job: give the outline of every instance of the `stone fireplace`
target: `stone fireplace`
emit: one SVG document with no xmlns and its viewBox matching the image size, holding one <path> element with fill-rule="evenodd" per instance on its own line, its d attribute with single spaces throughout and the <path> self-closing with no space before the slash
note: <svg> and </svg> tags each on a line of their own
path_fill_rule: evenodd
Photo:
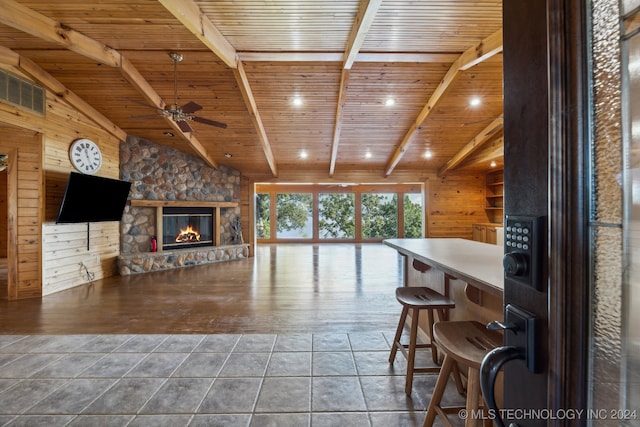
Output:
<svg viewBox="0 0 640 427">
<path fill-rule="evenodd" d="M 121 276 L 244 258 L 249 254 L 248 244 L 238 243 L 234 238 L 233 224 L 240 215 L 240 172 L 221 164 L 217 169 L 212 168 L 198 157 L 133 136 L 129 136 L 120 146 L 120 165 L 121 179 L 132 182 L 129 204 L 125 208 L 121 224 L 121 247 L 118 265 Z M 152 250 L 154 237 L 157 239 L 157 253 Z M 183 237 L 177 238 L 181 228 L 186 229 Z M 169 212 L 168 218 L 164 218 L 164 212 Z"/>
</svg>

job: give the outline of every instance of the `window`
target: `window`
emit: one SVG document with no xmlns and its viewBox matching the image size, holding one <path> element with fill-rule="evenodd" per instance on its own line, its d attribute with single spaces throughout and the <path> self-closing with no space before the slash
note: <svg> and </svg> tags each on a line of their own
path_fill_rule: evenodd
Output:
<svg viewBox="0 0 640 427">
<path fill-rule="evenodd" d="M 352 193 L 320 193 L 318 199 L 319 218 L 318 222 L 319 236 L 321 239 L 342 238 L 347 238 L 351 239 L 355 238 L 355 195 Z"/>
<path fill-rule="evenodd" d="M 276 233 L 278 238 L 293 238 L 308 239 L 313 237 L 313 195 L 310 193 L 280 193 L 276 195 L 276 219 L 277 229 Z"/>
<path fill-rule="evenodd" d="M 368 242 L 397 237 L 418 238 L 423 237 L 424 215 L 423 185 L 419 183 L 396 184 L 277 184 L 266 183 L 255 185 L 256 198 L 255 233 L 258 242 L 301 241 L 323 242 L 334 241 Z"/>
<path fill-rule="evenodd" d="M 256 196 L 256 234 L 257 238 L 269 239 L 271 237 L 270 226 L 270 193 L 257 193 Z"/>
<path fill-rule="evenodd" d="M 362 238 L 393 238 L 398 236 L 398 218 L 397 193 L 363 193 L 362 198 Z"/>
<path fill-rule="evenodd" d="M 422 194 L 418 193 L 404 194 L 404 238 L 421 238 L 423 234 L 423 211 Z"/>
</svg>

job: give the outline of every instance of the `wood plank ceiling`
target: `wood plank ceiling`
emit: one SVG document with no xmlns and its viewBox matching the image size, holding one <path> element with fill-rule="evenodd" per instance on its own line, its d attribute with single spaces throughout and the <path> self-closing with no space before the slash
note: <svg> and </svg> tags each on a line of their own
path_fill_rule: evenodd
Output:
<svg viewBox="0 0 640 427">
<path fill-rule="evenodd" d="M 398 0 L 97 0 L 90 2 L 76 0 L 0 0 L 0 61 L 34 75 L 41 70 L 114 124 L 116 134 L 133 134 L 201 156 L 214 167 L 224 163 L 257 181 L 354 182 L 415 181 L 430 173 L 444 174 L 456 169 L 487 170 L 492 159 L 502 164 L 501 121 L 502 108 L 501 1 L 453 0 L 404 1 Z M 161 107 L 174 103 L 174 74 L 169 52 L 181 52 L 185 59 L 177 65 L 178 105 L 193 101 L 205 107 L 195 115 L 228 124 L 226 129 L 191 122 L 192 133 L 182 131 L 169 118 L 132 118 L 156 113 L 150 105 Z M 472 96 L 481 100 L 478 106 L 469 106 Z M 297 97 L 302 105 L 293 105 Z"/>
</svg>

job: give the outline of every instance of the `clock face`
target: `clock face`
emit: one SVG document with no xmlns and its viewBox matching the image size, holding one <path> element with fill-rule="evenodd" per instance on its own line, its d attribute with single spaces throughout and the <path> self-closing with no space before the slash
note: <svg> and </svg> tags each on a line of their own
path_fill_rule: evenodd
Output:
<svg viewBox="0 0 640 427">
<path fill-rule="evenodd" d="M 78 139 L 72 143 L 69 151 L 70 159 L 74 167 L 79 171 L 86 174 L 94 174 L 100 169 L 102 162 L 102 157 L 100 149 L 93 141 L 86 139 Z"/>
</svg>

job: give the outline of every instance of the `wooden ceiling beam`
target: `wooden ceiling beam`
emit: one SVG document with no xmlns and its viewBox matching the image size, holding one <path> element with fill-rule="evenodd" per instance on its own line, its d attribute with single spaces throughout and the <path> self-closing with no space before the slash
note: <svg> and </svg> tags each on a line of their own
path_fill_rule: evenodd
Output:
<svg viewBox="0 0 640 427">
<path fill-rule="evenodd" d="M 460 70 L 464 71 L 476 65 L 497 54 L 502 52 L 503 48 L 503 39 L 502 28 L 491 35 L 484 39 L 472 49 L 465 51 L 460 58 Z"/>
<path fill-rule="evenodd" d="M 19 4 L 12 0 L 0 0 L 0 22 L 11 27 L 64 47 L 79 54 L 97 61 L 103 64 L 118 68 L 124 77 L 150 102 L 159 108 L 163 108 L 165 104 L 160 97 L 133 66 L 116 50 L 84 35 L 64 25 Z M 198 140 L 190 133 L 183 132 L 171 118 L 165 118 L 172 128 L 187 141 L 196 152 L 213 168 L 218 168 L 217 164 Z M 104 129 L 111 132 L 112 125 Z M 102 121 L 96 121 L 98 125 L 103 126 Z M 87 116 L 94 121 L 97 117 Z"/>
<path fill-rule="evenodd" d="M 466 163 L 465 161 L 465 166 L 470 166 L 478 164 L 485 164 L 491 161 L 495 161 L 497 162 L 504 159 L 504 141 L 503 136 L 494 140 L 491 144 L 487 144 L 482 152 L 478 152 L 477 156 L 471 157 Z"/>
<path fill-rule="evenodd" d="M 60 45 L 83 56 L 90 58 L 100 63 L 114 67 L 119 67 L 121 59 L 120 53 L 113 49 L 70 28 L 62 23 L 58 22 L 12 0 L 0 0 L 0 22 L 6 25 L 37 37 Z"/>
<path fill-rule="evenodd" d="M 486 143 L 494 137 L 499 130 L 503 128 L 503 117 L 502 115 L 493 121 L 479 133 L 460 150 L 438 171 L 438 175 L 441 176 L 454 169 L 475 152 L 479 151 Z"/>
<path fill-rule="evenodd" d="M 192 0 L 183 0 L 179 1 L 171 0 L 157 0 L 193 34 L 199 39 L 213 52 L 232 69 L 236 68 L 238 63 L 238 59 L 236 50 L 227 40 L 217 28 L 201 10 L 199 6 Z"/>
<path fill-rule="evenodd" d="M 344 54 L 343 67 L 340 84 L 335 119 L 330 162 L 329 176 L 333 176 L 335 169 L 337 159 L 343 116 L 345 100 L 349 82 L 350 70 L 361 47 L 378 10 L 381 4 L 382 0 L 361 0 L 359 8 L 347 42 L 347 46 Z"/>
<path fill-rule="evenodd" d="M 274 177 L 278 177 L 278 171 L 277 166 L 266 131 L 264 128 L 262 120 L 254 97 L 243 65 L 241 61 L 239 61 L 236 68 L 233 71 L 246 105 L 247 105 L 250 115 L 258 134 L 263 150 L 271 171 Z"/>
<path fill-rule="evenodd" d="M 338 103 L 336 113 L 332 146 L 329 176 L 331 177 L 334 175 L 337 158 L 340 136 L 342 126 L 346 93 L 349 81 L 350 74 L 350 70 L 345 67 L 342 71 L 338 99 Z"/>
<path fill-rule="evenodd" d="M 419 130 L 424 122 L 431 112 L 457 79 L 462 71 L 470 68 L 498 53 L 502 51 L 502 31 L 501 29 L 470 48 L 459 56 L 449 69 L 429 99 L 427 103 L 411 126 L 394 152 L 385 169 L 385 176 L 389 176 L 403 157 L 413 138 Z"/>
<path fill-rule="evenodd" d="M 277 166 L 266 131 L 264 126 L 242 62 L 238 60 L 238 56 L 235 49 L 202 11 L 194 1 L 188 0 L 177 2 L 173 0 L 158 0 L 162 5 L 171 13 L 189 30 L 232 69 L 262 146 L 263 151 L 273 175 L 277 176 Z"/>
<path fill-rule="evenodd" d="M 239 61 L 249 62 L 344 62 L 345 52 L 245 52 L 241 51 L 237 53 Z M 432 53 L 405 52 L 357 52 L 355 62 L 378 63 L 386 63 L 390 62 L 401 63 L 453 63 L 460 55 L 453 53 L 440 53 L 436 52 Z"/>
<path fill-rule="evenodd" d="M 383 0 L 361 0 L 358 12 L 356 16 L 354 24 L 347 42 L 347 46 L 344 55 L 343 69 L 351 69 L 352 66 L 370 28 L 375 18 L 377 12 Z"/>
</svg>

